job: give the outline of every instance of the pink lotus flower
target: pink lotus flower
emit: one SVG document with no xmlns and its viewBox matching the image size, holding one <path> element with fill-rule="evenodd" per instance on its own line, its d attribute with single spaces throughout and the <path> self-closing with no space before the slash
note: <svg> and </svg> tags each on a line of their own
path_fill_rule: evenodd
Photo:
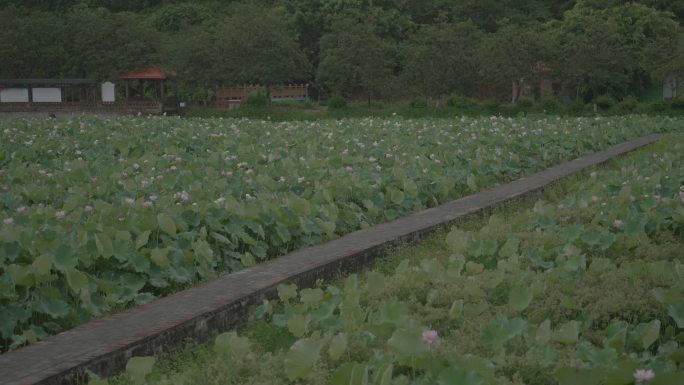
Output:
<svg viewBox="0 0 684 385">
<path fill-rule="evenodd" d="M 684 191 L 680 191 L 679 194 L 680 199 L 681 203 L 684 203 Z"/>
<path fill-rule="evenodd" d="M 64 210 L 60 210 L 55 213 L 55 217 L 60 220 L 65 218 L 66 214 Z"/>
<path fill-rule="evenodd" d="M 641 383 L 648 382 L 654 379 L 655 378 L 655 374 L 652 370 L 648 369 L 637 369 L 633 374 L 634 379 L 637 383 Z"/>
<path fill-rule="evenodd" d="M 621 220 L 618 219 L 614 220 L 613 224 L 615 228 L 620 229 L 624 226 L 624 222 Z"/>
<path fill-rule="evenodd" d="M 10 225 L 14 223 L 14 219 L 10 217 L 3 219 L 3 223 L 7 225 Z"/>
<path fill-rule="evenodd" d="M 24 206 L 22 206 L 18 208 L 16 210 L 17 213 L 24 213 L 26 211 L 26 207 Z"/>
<path fill-rule="evenodd" d="M 87 204 L 84 208 L 84 212 L 89 213 L 93 212 L 94 208 L 92 206 L 88 205 Z"/>
<path fill-rule="evenodd" d="M 431 346 L 435 345 L 439 342 L 439 338 L 438 333 L 434 330 L 424 330 L 422 334 L 421 339 L 422 343 L 427 344 L 425 345 Z"/>
</svg>

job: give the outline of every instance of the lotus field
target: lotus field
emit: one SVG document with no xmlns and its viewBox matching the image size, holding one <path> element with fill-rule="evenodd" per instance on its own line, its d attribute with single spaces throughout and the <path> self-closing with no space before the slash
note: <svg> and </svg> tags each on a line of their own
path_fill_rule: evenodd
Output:
<svg viewBox="0 0 684 385">
<path fill-rule="evenodd" d="M 257 310 L 252 324 L 239 334 L 230 332 L 219 335 L 212 346 L 192 350 L 153 371 L 153 358 L 137 357 L 129 361 L 128 374 L 112 382 L 116 384 L 145 381 L 154 384 L 358 384 L 521 385 L 525 384 L 576 385 L 675 385 L 684 383 L 684 186 L 684 136 L 679 134 L 592 172 L 560 182 L 537 201 L 518 203 L 485 219 L 466 222 L 419 247 L 398 251 L 373 271 L 340 279 L 337 283 L 299 290 L 293 285 L 280 285 L 278 301 L 265 302 Z"/>
<path fill-rule="evenodd" d="M 298 123 L 239 120 L 188 120 L 161 118 L 76 119 L 63 121 L 0 120 L 0 337 L 2 350 L 15 348 L 84 322 L 178 290 L 201 280 L 248 266 L 301 247 L 331 239 L 345 233 L 459 197 L 647 133 L 679 130 L 681 119 L 640 117 L 511 119 L 493 118 L 446 120 L 363 119 Z M 602 248 L 609 236 L 606 232 L 596 242 Z M 482 250 L 491 250 L 494 245 L 483 241 Z M 540 264 L 546 258 L 540 250 Z"/>
</svg>

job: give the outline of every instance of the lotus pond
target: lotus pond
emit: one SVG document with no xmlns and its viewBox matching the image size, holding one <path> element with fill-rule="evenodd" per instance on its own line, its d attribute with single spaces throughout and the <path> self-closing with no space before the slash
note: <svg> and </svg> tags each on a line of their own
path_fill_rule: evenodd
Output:
<svg viewBox="0 0 684 385">
<path fill-rule="evenodd" d="M 609 118 L 463 118 L 452 120 L 356 119 L 300 123 L 217 119 L 125 118 L 109 119 L 83 118 L 62 121 L 0 120 L 0 349 L 13 349 L 82 323 L 176 291 L 200 281 L 365 227 L 496 185 L 646 133 L 681 130 L 682 119 L 632 116 Z"/>
<path fill-rule="evenodd" d="M 130 359 L 126 374 L 110 382 L 114 384 L 146 383 L 163 384 L 395 384 L 486 385 L 512 384 L 607 385 L 674 385 L 684 382 L 684 136 L 677 134 L 595 170 L 564 180 L 545 192 L 541 199 L 518 202 L 483 219 L 462 223 L 416 247 L 400 249 L 369 272 L 342 278 L 335 282 L 301 290 L 291 284 L 278 287 L 279 300 L 262 304 L 245 330 L 218 335 L 213 345 L 191 348 L 172 361 L 156 364 L 151 356 Z"/>
</svg>

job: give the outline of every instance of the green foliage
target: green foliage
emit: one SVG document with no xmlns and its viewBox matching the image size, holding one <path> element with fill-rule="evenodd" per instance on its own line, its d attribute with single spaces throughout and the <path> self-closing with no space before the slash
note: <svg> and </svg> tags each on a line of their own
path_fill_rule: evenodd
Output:
<svg viewBox="0 0 684 385">
<path fill-rule="evenodd" d="M 494 98 L 488 98 L 480 102 L 481 106 L 488 110 L 492 110 L 498 108 L 500 104 L 498 100 Z"/>
<path fill-rule="evenodd" d="M 559 102 L 557 97 L 553 96 L 547 96 L 543 98 L 542 99 L 539 104 L 540 106 L 545 112 L 550 113 L 558 112 L 559 111 L 561 107 L 560 102 Z"/>
<path fill-rule="evenodd" d="M 456 198 L 646 132 L 678 130 L 681 120 L 642 117 L 599 119 L 524 119 L 459 117 L 457 126 L 450 120 L 405 120 L 395 116 L 390 119 L 347 119 L 301 123 L 238 120 L 98 119 L 84 118 L 54 122 L 34 121 L 0 121 L 0 140 L 14 157 L 2 158 L 3 167 L 13 170 L 11 185 L 0 193 L 1 217 L 13 219 L 0 227 L 0 315 L 0 331 L 7 350 L 108 313 L 172 293 L 202 279 L 243 268 L 311 244 L 323 242 L 367 225 L 379 223 Z M 455 256 L 462 259 L 458 273 L 478 277 L 497 264 L 497 252 L 511 258 L 522 252 L 520 243 L 458 231 L 447 238 Z M 496 295 L 446 300 L 454 319 L 504 305 L 527 313 L 540 296 L 525 307 L 529 292 L 510 298 L 508 288 L 520 286 L 517 282 L 502 283 Z M 292 336 L 307 336 L 330 316 L 322 311 L 316 316 L 279 315 L 285 334 L 271 336 L 274 345 L 286 345 Z M 608 250 L 619 238 L 610 232 L 581 231 L 575 239 L 593 250 Z M 333 306 L 321 290 L 302 290 L 302 307 Z M 386 277 L 373 274 L 364 287 L 370 300 L 386 294 Z M 577 252 L 560 262 L 568 272 L 581 273 L 591 259 Z M 639 237 L 652 228 L 642 216 L 625 219 L 625 232 Z M 282 301 L 292 301 L 299 295 L 295 286 L 283 286 L 278 290 Z M 519 134 L 523 129 L 540 133 L 514 141 L 504 139 Z M 425 268 L 437 277 L 445 274 L 443 266 L 431 264 Z M 403 132 L 423 126 L 421 134 L 409 139 Z M 424 289 L 412 293 L 427 303 L 430 290 Z M 495 220 L 491 225 L 495 235 L 506 231 Z M 474 159 L 465 169 L 460 159 Z M 487 146 L 501 151 L 481 152 Z M 574 232 L 568 231 L 562 238 L 569 240 Z M 538 260 L 544 267 L 553 261 Z M 647 320 L 647 312 L 636 316 Z"/>
<path fill-rule="evenodd" d="M 638 100 L 633 96 L 631 95 L 626 97 L 621 101 L 615 105 L 615 109 L 619 112 L 624 113 L 636 113 L 638 106 Z"/>
<path fill-rule="evenodd" d="M 379 36 L 375 25 L 369 20 L 360 21 L 352 17 L 340 17 L 333 20 L 330 27 L 330 32 L 321 37 L 320 43 L 321 49 L 321 59 L 316 74 L 316 80 L 327 90 L 333 94 L 339 94 L 346 97 L 351 96 L 363 96 L 370 103 L 373 98 L 382 97 L 388 93 L 392 69 L 394 65 L 393 44 Z"/>
<path fill-rule="evenodd" d="M 477 101 L 473 99 L 467 97 L 456 95 L 450 95 L 446 101 L 446 105 L 450 107 L 454 107 L 460 109 L 468 109 L 473 107 L 477 105 Z"/>
<path fill-rule="evenodd" d="M 231 342 L 240 338 L 234 332 L 222 334 L 211 348 L 209 357 L 157 374 L 160 385 L 187 378 L 217 378 L 234 383 L 277 383 L 283 379 L 311 383 L 386 385 L 390 383 L 467 384 L 544 383 L 575 384 L 633 384 L 636 369 L 652 369 L 658 383 L 678 383 L 682 375 L 680 338 L 682 314 L 681 278 L 684 274 L 684 265 L 673 255 L 684 245 L 680 236 L 684 218 L 672 213 L 680 212 L 679 187 L 683 179 L 676 173 L 684 161 L 684 138 L 679 134 L 666 137 L 661 143 L 549 188 L 538 201 L 525 201 L 487 218 L 468 221 L 422 246 L 401 249 L 377 271 L 347 277 L 317 288 L 298 290 L 294 285 L 281 285 L 278 290 L 283 301 L 268 305 L 281 313 L 268 313 L 244 332 L 248 336 L 271 335 L 278 329 L 291 338 L 286 346 L 260 341 L 241 354 L 225 354 Z M 595 117 L 575 120 L 577 130 L 585 132 L 614 120 Z M 309 320 L 300 337 L 292 337 L 292 320 Z M 648 232 L 632 233 L 641 217 L 652 219 Z M 585 267 L 568 268 L 569 261 L 582 255 Z M 488 266 L 477 262 L 491 252 L 497 262 Z M 485 251 L 483 239 L 503 246 Z M 610 233 L 616 238 L 603 250 L 601 243 Z M 648 195 L 657 190 L 662 198 L 655 201 Z M 615 227 L 615 218 L 622 218 L 624 225 Z"/>
<path fill-rule="evenodd" d="M 472 95 L 476 88 L 478 77 L 476 51 L 482 37 L 482 32 L 470 21 L 465 22 L 439 23 L 432 25 L 424 25 L 411 36 L 402 47 L 406 57 L 401 80 L 410 88 L 416 89 L 422 95 L 426 97 L 441 97 L 455 92 L 464 95 Z"/>
<path fill-rule="evenodd" d="M 414 94 L 437 99 L 453 94 L 475 97 L 509 98 L 513 81 L 534 87 L 541 76 L 555 78 L 589 95 L 609 92 L 618 98 L 639 92 L 653 78 L 657 83 L 684 70 L 684 48 L 678 23 L 684 14 L 677 2 L 569 2 L 530 0 L 504 3 L 463 0 L 456 3 L 428 0 L 417 5 L 410 2 L 313 2 L 309 0 L 281 0 L 265 3 L 148 0 L 28 1 L 6 0 L 0 3 L 0 40 L 13 43 L 0 46 L 0 78 L 84 77 L 115 81 L 118 73 L 157 64 L 179 73 L 172 90 L 191 104 L 210 105 L 216 85 L 255 82 L 266 85 L 306 81 L 323 94 L 342 93 L 345 97 L 359 99 L 390 98 L 397 101 Z"/>
<path fill-rule="evenodd" d="M 216 70 L 221 73 L 221 79 L 233 83 L 255 83 L 267 86 L 306 79 L 310 71 L 310 65 L 289 30 L 287 18 L 279 8 L 264 10 L 256 5 L 246 4 L 236 4 L 233 13 L 221 24 L 217 33 L 219 37 L 216 41 L 216 46 L 219 52 L 228 53 L 217 60 Z"/>
<path fill-rule="evenodd" d="M 347 103 L 345 99 L 341 96 L 340 95 L 336 95 L 332 97 L 327 101 L 327 104 L 329 108 L 338 109 L 346 107 Z"/>
<path fill-rule="evenodd" d="M 421 98 L 419 98 L 411 100 L 409 104 L 411 108 L 423 108 L 421 109 L 427 108 L 427 102 L 426 100 Z"/>
<path fill-rule="evenodd" d="M 614 99 L 609 96 L 605 95 L 600 95 L 602 96 L 597 97 L 595 102 L 599 109 L 603 110 L 604 111 L 611 109 L 615 104 L 615 103 Z"/>
<path fill-rule="evenodd" d="M 676 98 L 670 101 L 670 108 L 674 110 L 684 110 L 684 98 Z"/>
<path fill-rule="evenodd" d="M 524 109 L 529 109 L 533 107 L 534 105 L 534 100 L 533 100 L 529 98 L 521 98 L 516 101 L 516 105 L 520 108 L 526 110 Z"/>
<path fill-rule="evenodd" d="M 285 367 L 285 372 L 290 380 L 307 377 L 309 373 L 313 370 L 314 366 L 320 357 L 320 351 L 324 342 L 308 338 L 306 339 L 301 339 L 295 342 L 285 356 L 283 363 Z"/>
<path fill-rule="evenodd" d="M 126 371 L 129 376 L 134 383 L 141 384 L 146 383 L 146 378 L 152 371 L 155 361 L 154 357 L 145 356 L 147 357 L 133 357 L 129 359 L 126 365 Z"/>
<path fill-rule="evenodd" d="M 251 93 L 246 97 L 244 105 L 247 107 L 265 107 L 269 105 L 269 99 L 265 92 L 261 91 L 257 91 Z"/>
<path fill-rule="evenodd" d="M 659 113 L 667 110 L 669 106 L 666 102 L 662 101 L 656 101 L 649 103 L 647 106 L 647 110 L 652 113 Z"/>
</svg>

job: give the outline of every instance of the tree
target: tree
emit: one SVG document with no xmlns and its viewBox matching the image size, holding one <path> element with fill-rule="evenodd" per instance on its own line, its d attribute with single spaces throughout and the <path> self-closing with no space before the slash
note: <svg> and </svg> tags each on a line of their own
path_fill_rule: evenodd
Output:
<svg viewBox="0 0 684 385">
<path fill-rule="evenodd" d="M 160 49 L 160 57 L 165 65 L 177 72 L 176 82 L 179 94 L 188 97 L 190 101 L 197 102 L 208 105 L 212 96 L 212 89 L 217 85 L 217 81 L 224 75 L 222 71 L 219 58 L 221 57 L 217 46 L 218 37 L 217 26 L 210 23 L 204 23 L 199 25 L 182 29 L 178 34 L 174 34 L 166 38 Z"/>
<path fill-rule="evenodd" d="M 69 26 L 68 38 L 64 39 L 63 43 L 65 52 L 63 73 L 69 77 L 91 77 L 102 80 L 115 78 L 120 72 L 138 69 L 158 62 L 157 50 L 159 45 L 159 35 L 146 24 L 141 22 L 141 17 L 132 13 L 112 13 L 103 8 L 91 8 L 79 6 L 72 9 L 63 16 L 65 24 Z"/>
<path fill-rule="evenodd" d="M 679 28 L 676 34 L 669 36 L 664 36 L 652 42 L 646 49 L 646 61 L 645 66 L 651 76 L 656 80 L 663 81 L 672 76 L 675 78 L 675 89 L 677 89 L 679 80 L 684 78 L 684 28 Z"/>
<path fill-rule="evenodd" d="M 292 81 L 306 80 L 310 72 L 310 65 L 295 38 L 295 34 L 285 22 L 286 18 L 283 12 L 279 9 L 264 10 L 255 6 L 247 4 L 236 6 L 233 14 L 227 18 L 219 30 L 216 45 L 218 54 L 216 58 L 217 63 L 217 70 L 221 72 L 217 79 L 229 84 L 252 83 L 257 83 L 265 86 L 269 97 L 271 86 Z"/>
<path fill-rule="evenodd" d="M 188 3 L 182 3 L 178 4 L 172 4 L 162 7 L 154 12 L 150 18 L 151 23 L 158 31 L 174 33 L 187 28 L 201 24 L 208 19 L 212 19 L 212 13 L 208 8 L 200 4 Z"/>
<path fill-rule="evenodd" d="M 628 4 L 602 9 L 596 9 L 581 1 L 570 11 L 565 14 L 565 18 L 560 28 L 559 41 L 563 54 L 557 64 L 565 80 L 580 90 L 589 92 L 593 101 L 602 93 L 612 93 L 619 97 L 636 88 L 638 82 L 643 82 L 642 75 L 647 64 L 646 48 L 655 42 L 672 35 L 678 28 L 672 14 L 658 11 L 640 4 Z"/>
<path fill-rule="evenodd" d="M 472 22 L 464 22 L 450 23 L 445 22 L 434 25 L 425 25 L 415 34 L 405 46 L 407 60 L 404 65 L 403 78 L 423 95 L 429 97 L 438 97 L 452 93 L 457 93 L 463 95 L 470 95 L 475 91 L 478 75 L 478 65 L 475 59 L 476 48 L 480 43 L 483 34 Z"/>
<path fill-rule="evenodd" d="M 64 26 L 60 19 L 48 12 L 34 12 L 30 14 L 25 14 L 14 9 L 10 8 L 0 13 L 0 54 L 0 77 L 11 78 L 44 78 L 59 77 L 62 73 L 62 64 L 66 56 L 63 45 L 65 31 Z"/>
<path fill-rule="evenodd" d="M 634 60 L 630 55 L 629 49 L 625 46 L 618 24 L 613 20 L 605 20 L 595 11 L 571 12 L 566 13 L 566 17 L 562 25 L 560 41 L 564 55 L 557 64 L 564 80 L 581 91 L 589 91 L 596 111 L 596 98 L 610 87 L 621 87 L 629 83 L 629 74 L 634 65 Z"/>
<path fill-rule="evenodd" d="M 500 97 L 510 95 L 512 83 L 516 83 L 518 91 L 523 85 L 537 82 L 542 74 L 548 71 L 550 58 L 553 57 L 552 50 L 553 43 L 549 36 L 551 25 L 535 23 L 528 25 L 505 24 L 494 33 L 488 34 L 479 46 L 477 52 L 477 63 L 484 93 L 493 96 Z M 519 95 L 515 94 L 512 99 L 513 104 L 517 101 Z"/>
<path fill-rule="evenodd" d="M 386 94 L 392 79 L 392 70 L 395 64 L 393 46 L 378 35 L 373 24 L 367 20 L 362 21 L 347 17 L 336 20 L 333 24 L 330 32 L 321 38 L 321 59 L 317 74 L 318 81 L 331 92 L 349 96 L 364 94 L 367 98 L 369 105 L 374 97 L 380 97 Z"/>
</svg>

